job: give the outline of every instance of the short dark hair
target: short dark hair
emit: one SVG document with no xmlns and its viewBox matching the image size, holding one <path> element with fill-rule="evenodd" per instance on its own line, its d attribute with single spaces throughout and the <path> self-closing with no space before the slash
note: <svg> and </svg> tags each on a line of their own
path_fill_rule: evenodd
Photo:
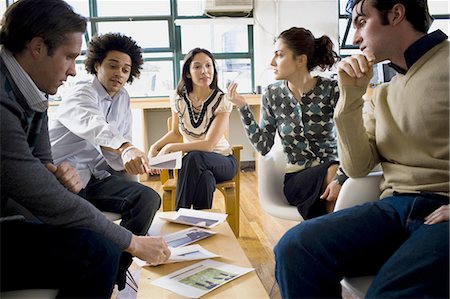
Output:
<svg viewBox="0 0 450 299">
<path fill-rule="evenodd" d="M 24 50 L 28 42 L 37 37 L 41 37 L 48 48 L 48 55 L 52 57 L 54 49 L 67 42 L 67 35 L 71 33 L 80 32 L 82 33 L 86 31 L 86 18 L 74 12 L 71 6 L 61 0 L 20 0 L 10 5 L 4 14 L 1 22 L 0 37 L 0 43 L 8 50 L 13 53 L 19 53 Z"/>
<path fill-rule="evenodd" d="M 335 63 L 340 60 L 339 56 L 333 49 L 333 43 L 329 37 L 325 35 L 316 39 L 309 29 L 294 27 L 281 32 L 278 38 L 284 41 L 289 49 L 293 50 L 294 56 L 305 55 L 307 56 L 307 65 L 308 71 L 311 71 L 318 66 L 323 70 L 332 68 Z"/>
<path fill-rule="evenodd" d="M 211 52 L 205 49 L 201 48 L 194 48 L 185 55 L 184 59 L 185 61 L 182 68 L 182 74 L 179 82 L 177 86 L 177 94 L 182 96 L 184 92 L 190 93 L 193 89 L 192 79 L 188 77 L 191 63 L 195 55 L 200 54 L 198 53 L 203 53 L 210 57 L 213 63 L 214 72 L 214 76 L 212 81 L 209 87 L 214 90 L 218 89 L 218 74 L 216 62 L 214 57 Z"/>
<path fill-rule="evenodd" d="M 401 4 L 405 7 L 406 11 L 406 19 L 413 25 L 414 29 L 418 31 L 423 33 L 427 33 L 433 21 L 428 8 L 427 0 L 357 0 L 353 0 L 352 9 L 359 3 L 362 1 L 361 10 L 366 1 L 369 1 L 379 12 L 383 25 L 388 25 L 388 12 L 392 9 L 395 4 Z"/>
<path fill-rule="evenodd" d="M 84 61 L 85 67 L 88 73 L 96 75 L 95 64 L 100 63 L 101 64 L 106 57 L 109 51 L 118 51 L 126 54 L 130 56 L 132 63 L 130 75 L 127 82 L 131 84 L 136 76 L 137 79 L 140 75 L 140 71 L 144 62 L 142 55 L 142 50 L 132 38 L 120 33 L 106 33 L 106 34 L 94 36 L 91 40 L 88 45 L 86 61 Z"/>
</svg>

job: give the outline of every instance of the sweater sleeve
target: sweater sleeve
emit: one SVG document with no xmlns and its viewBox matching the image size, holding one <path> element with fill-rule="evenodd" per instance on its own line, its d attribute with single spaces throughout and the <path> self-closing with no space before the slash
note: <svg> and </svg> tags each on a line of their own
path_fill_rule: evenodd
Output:
<svg viewBox="0 0 450 299">
<path fill-rule="evenodd" d="M 248 105 L 243 106 L 239 109 L 241 116 L 242 121 L 247 134 L 250 141 L 254 147 L 260 154 L 265 155 L 269 152 L 273 145 L 276 131 L 276 119 L 272 112 L 270 111 L 268 103 L 268 99 L 266 95 L 262 95 L 261 112 L 261 116 L 260 125 L 257 124 L 251 111 Z"/>
<path fill-rule="evenodd" d="M 39 158 L 42 164 L 53 163 L 50 142 L 48 134 L 40 134 L 38 142 L 37 142 L 32 154 L 36 157 Z M 42 129 L 40 129 L 44 132 L 48 132 L 48 117 L 46 112 L 44 118 L 42 121 Z"/>
<path fill-rule="evenodd" d="M 19 108 L 15 107 L 13 103 L 6 103 L 2 98 L 1 105 L 0 130 L 0 141 L 1 149 L 0 153 L 1 161 L 0 179 L 1 183 L 1 193 L 2 201 L 11 198 L 23 206 L 44 223 L 62 227 L 73 227 L 89 229 L 101 233 L 124 249 L 130 245 L 132 233 L 124 228 L 110 221 L 96 208 L 87 201 L 65 189 L 54 176 L 45 167 L 39 158 L 35 157 L 29 149 L 25 133 L 22 128 L 19 117 L 20 113 Z M 37 147 L 43 150 L 48 144 L 48 137 L 46 138 L 39 138 Z M 46 126 L 41 131 L 42 136 L 49 135 Z"/>
<path fill-rule="evenodd" d="M 363 119 L 363 101 L 362 97 L 366 89 L 357 87 L 341 86 L 340 97 L 335 109 L 334 118 L 338 139 L 338 153 L 341 165 L 345 173 L 351 177 L 361 177 L 367 175 L 380 160 L 376 147 L 375 140 L 375 124 L 373 100 L 371 101 Z"/>
</svg>

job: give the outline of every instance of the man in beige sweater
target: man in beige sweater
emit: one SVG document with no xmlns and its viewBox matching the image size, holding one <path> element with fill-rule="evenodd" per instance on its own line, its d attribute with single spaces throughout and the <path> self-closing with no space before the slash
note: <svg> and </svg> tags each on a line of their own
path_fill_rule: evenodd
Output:
<svg viewBox="0 0 450 299">
<path fill-rule="evenodd" d="M 445 34 L 438 30 L 427 34 L 431 21 L 426 0 L 355 0 L 352 7 L 352 19 L 355 30 L 354 42 L 363 53 L 345 58 L 338 66 L 339 85 L 341 94 L 334 115 L 338 136 L 338 151 L 344 171 L 351 177 L 365 176 L 374 166 L 380 163 L 383 169 L 383 178 L 380 187 L 382 192 L 381 200 L 331 214 L 304 222 L 287 232 L 275 249 L 276 259 L 276 276 L 283 298 L 340 297 L 339 281 L 344 277 L 376 275 L 366 295 L 370 298 L 420 297 L 449 298 L 449 70 L 449 43 Z M 362 97 L 373 74 L 372 65 L 387 59 L 398 73 L 390 82 L 375 89 L 366 114 L 362 113 Z"/>
</svg>

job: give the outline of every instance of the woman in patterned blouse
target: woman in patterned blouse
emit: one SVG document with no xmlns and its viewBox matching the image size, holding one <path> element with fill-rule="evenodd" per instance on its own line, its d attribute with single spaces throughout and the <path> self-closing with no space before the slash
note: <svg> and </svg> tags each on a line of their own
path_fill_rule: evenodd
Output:
<svg viewBox="0 0 450 299">
<path fill-rule="evenodd" d="M 172 120 L 172 129 L 151 146 L 149 153 L 150 157 L 177 151 L 182 151 L 187 154 L 183 157 L 182 167 L 179 172 L 176 190 L 176 209 L 182 208 L 207 209 L 211 208 L 216 183 L 232 179 L 237 174 L 237 162 L 232 154 L 230 145 L 224 135 L 229 123 L 229 118 L 232 106 L 218 86 L 217 70 L 215 60 L 212 54 L 207 49 L 195 48 L 186 55 L 182 71 L 182 76 L 178 84 L 175 96 L 171 98 Z M 155 174 L 158 170 L 151 170 Z"/>
<path fill-rule="evenodd" d="M 316 39 L 308 29 L 294 27 L 282 32 L 276 40 L 274 54 L 271 63 L 277 82 L 268 86 L 262 96 L 260 126 L 255 122 L 254 117 L 244 98 L 236 92 L 237 84 L 233 82 L 228 89 L 228 98 L 239 107 L 241 117 L 249 139 L 258 152 L 265 156 L 273 146 L 276 131 L 280 137 L 287 160 L 284 184 L 284 194 L 291 205 L 296 205 L 300 213 L 305 219 L 312 218 L 332 211 L 345 175 L 340 172 L 336 176 L 338 168 L 336 136 L 334 130 L 333 116 L 334 108 L 339 97 L 337 81 L 318 76 L 314 76 L 310 73 L 319 66 L 322 70 L 329 69 L 339 60 L 339 56 L 333 50 L 333 43 L 327 35 Z"/>
</svg>

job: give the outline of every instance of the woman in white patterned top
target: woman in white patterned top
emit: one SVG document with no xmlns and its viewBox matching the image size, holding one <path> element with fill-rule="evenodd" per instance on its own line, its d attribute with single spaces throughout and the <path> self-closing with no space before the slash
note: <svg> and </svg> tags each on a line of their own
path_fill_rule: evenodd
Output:
<svg viewBox="0 0 450 299">
<path fill-rule="evenodd" d="M 218 86 L 217 69 L 214 57 L 207 49 L 195 48 L 186 55 L 182 71 L 182 76 L 178 84 L 175 96 L 171 98 L 172 120 L 172 129 L 151 146 L 149 153 L 150 157 L 177 151 L 181 151 L 186 154 L 183 158 L 182 167 L 179 172 L 176 190 L 176 209 L 182 208 L 207 209 L 211 208 L 216 183 L 232 179 L 237 172 L 237 161 L 231 153 L 231 147 L 224 135 L 229 123 L 229 118 L 232 106 Z M 157 173 L 159 170 L 151 170 L 150 173 Z"/>
<path fill-rule="evenodd" d="M 257 151 L 264 155 L 268 153 L 273 145 L 276 132 L 280 136 L 287 162 L 284 184 L 284 194 L 291 205 L 297 206 L 300 214 L 306 219 L 325 214 L 333 210 L 341 185 L 346 177 L 341 171 L 337 172 L 338 164 L 336 138 L 334 130 L 333 116 L 334 108 L 339 97 L 337 81 L 318 76 L 313 76 L 310 72 L 319 67 L 324 70 L 333 66 L 339 59 L 338 55 L 333 51 L 333 43 L 327 35 L 316 39 L 308 29 L 293 27 L 282 32 L 276 41 L 274 55 L 271 63 L 277 82 L 268 86 L 262 96 L 260 126 L 255 121 L 253 115 L 245 100 L 236 90 L 237 84 L 233 83 L 229 86 L 228 95 L 229 99 L 239 107 L 241 117 L 249 139 Z"/>
</svg>

